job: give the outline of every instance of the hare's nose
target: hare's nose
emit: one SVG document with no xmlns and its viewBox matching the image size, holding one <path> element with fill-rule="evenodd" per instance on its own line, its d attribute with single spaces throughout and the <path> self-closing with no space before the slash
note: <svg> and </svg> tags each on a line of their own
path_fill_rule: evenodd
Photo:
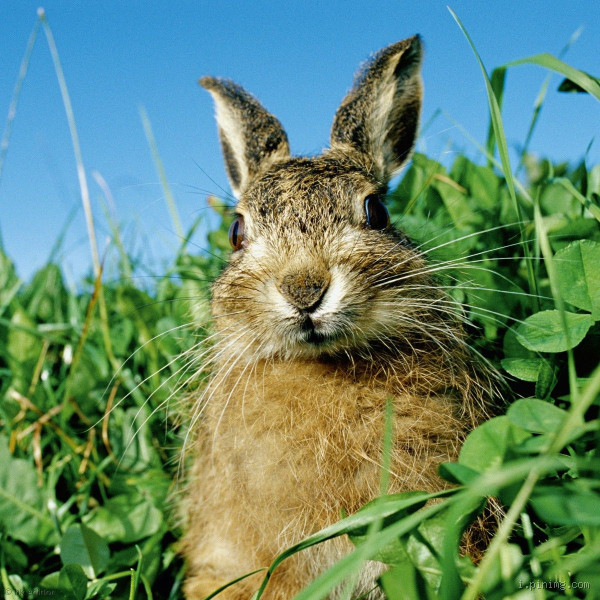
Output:
<svg viewBox="0 0 600 600">
<path fill-rule="evenodd" d="M 326 271 L 313 272 L 309 271 L 298 271 L 289 273 L 282 277 L 278 285 L 279 290 L 288 301 L 300 310 L 304 312 L 312 312 L 318 307 L 330 283 L 330 274 Z"/>
</svg>

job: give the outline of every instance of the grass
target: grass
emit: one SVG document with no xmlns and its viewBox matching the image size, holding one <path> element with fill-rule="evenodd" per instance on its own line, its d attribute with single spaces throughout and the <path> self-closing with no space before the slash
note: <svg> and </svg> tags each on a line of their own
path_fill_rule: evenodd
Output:
<svg viewBox="0 0 600 600">
<path fill-rule="evenodd" d="M 440 474 L 458 486 L 437 494 L 443 501 L 424 507 L 429 496 L 422 493 L 384 496 L 285 552 L 266 568 L 260 595 L 274 569 L 291 554 L 335 536 L 350 535 L 357 549 L 299 593 L 297 600 L 324 599 L 334 586 L 350 581 L 365 559 L 379 559 L 392 566 L 380 582 L 389 600 L 431 598 L 600 598 L 600 498 L 599 421 L 600 389 L 600 165 L 556 165 L 523 152 L 518 161 L 524 175 L 513 175 L 500 112 L 504 76 L 490 77 L 478 56 L 493 115 L 487 144 L 480 145 L 483 166 L 460 154 L 449 169 L 424 155 L 417 153 L 397 188 L 388 195 L 392 216 L 437 266 L 440 282 L 454 299 L 464 304 L 473 328 L 473 346 L 507 375 L 509 386 L 501 414 L 470 433 L 457 462 L 441 465 Z M 194 373 L 193 349 L 202 343 L 208 329 L 207 288 L 227 257 L 227 213 L 218 207 L 222 225 L 208 236 L 208 252 L 190 253 L 187 243 L 198 222 L 191 227 L 170 266 L 148 285 L 139 285 L 140 262 L 128 254 L 119 228 L 106 213 L 118 253 L 102 262 L 95 251 L 94 224 L 88 219 L 93 260 L 92 274 L 72 290 L 65 284 L 60 266 L 50 261 L 28 282 L 22 282 L 0 245 L 0 576 L 6 598 L 33 598 L 42 594 L 71 599 L 180 598 L 184 569 L 176 550 L 180 533 L 172 509 L 172 489 L 184 425 L 178 422 L 177 402 L 207 374 Z M 73 139 L 83 204 L 89 204 L 83 161 L 77 150 L 77 132 L 59 59 L 45 15 L 40 12 L 22 64 L 0 155 L 0 174 L 30 53 L 41 25 L 50 43 Z M 500 499 L 506 510 L 483 559 L 477 566 L 458 554 L 460 535 L 492 495 Z M 600 100 L 598 80 L 546 54 L 504 65 L 502 73 L 528 61 L 569 77 L 562 89 L 580 88 Z M 144 124 L 162 182 L 167 182 L 148 121 Z M 546 81 L 535 108 L 527 142 L 531 137 L 549 86 Z M 175 199 L 168 193 L 169 209 L 179 229 Z"/>
</svg>

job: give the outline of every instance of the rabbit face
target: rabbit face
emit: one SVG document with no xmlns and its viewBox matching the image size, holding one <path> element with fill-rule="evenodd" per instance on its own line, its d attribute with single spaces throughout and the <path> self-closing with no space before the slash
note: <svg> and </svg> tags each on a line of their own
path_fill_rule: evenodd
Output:
<svg viewBox="0 0 600 600">
<path fill-rule="evenodd" d="M 256 99 L 231 81 L 204 77 L 200 83 L 212 93 L 216 105 L 220 139 L 230 182 L 239 199 L 232 234 L 233 253 L 230 262 L 212 288 L 212 310 L 223 339 L 229 340 L 229 352 L 256 358 L 273 356 L 312 357 L 324 354 L 367 353 L 372 345 L 388 347 L 411 343 L 411 333 L 419 322 L 430 317 L 425 298 L 439 298 L 426 273 L 424 259 L 391 224 L 383 202 L 389 178 L 405 164 L 414 144 L 421 104 L 420 41 L 417 36 L 385 48 L 364 68 L 335 115 L 330 148 L 315 158 L 291 158 L 286 134 L 278 120 L 264 109 Z"/>
<path fill-rule="evenodd" d="M 247 331 L 234 346 L 250 355 L 262 357 L 274 355 L 312 357 L 320 354 L 367 350 L 374 343 L 390 343 L 408 329 L 407 316 L 415 312 L 401 309 L 410 297 L 403 284 L 405 275 L 411 288 L 426 278 L 407 275 L 424 269 L 424 261 L 403 236 L 388 225 L 387 212 L 383 204 L 385 189 L 377 179 L 341 154 L 337 156 L 327 154 L 313 159 L 298 158 L 280 162 L 273 166 L 244 192 L 236 209 L 244 224 L 243 242 L 238 250 L 234 251 L 228 266 L 213 287 L 213 311 L 220 328 L 232 333 Z M 399 282 L 385 285 L 385 280 L 393 281 L 397 277 Z"/>
</svg>

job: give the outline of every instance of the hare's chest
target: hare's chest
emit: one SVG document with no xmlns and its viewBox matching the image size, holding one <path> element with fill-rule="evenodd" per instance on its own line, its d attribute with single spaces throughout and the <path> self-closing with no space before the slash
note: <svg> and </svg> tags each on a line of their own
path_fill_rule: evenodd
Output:
<svg viewBox="0 0 600 600">
<path fill-rule="evenodd" d="M 219 458 L 227 464 L 227 470 L 232 474 L 239 494 L 259 503 L 276 506 L 279 512 L 326 506 L 338 516 L 341 508 L 351 512 L 375 495 L 378 488 L 385 401 L 385 395 L 373 396 L 359 386 L 326 385 L 326 379 L 301 387 L 281 381 L 278 387 L 255 390 L 249 385 L 244 403 L 229 406 L 216 429 L 211 432 Z"/>
</svg>

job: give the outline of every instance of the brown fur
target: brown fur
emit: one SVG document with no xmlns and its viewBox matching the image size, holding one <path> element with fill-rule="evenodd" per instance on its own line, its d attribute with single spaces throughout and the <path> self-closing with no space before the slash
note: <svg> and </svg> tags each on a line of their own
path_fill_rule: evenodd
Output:
<svg viewBox="0 0 600 600">
<path fill-rule="evenodd" d="M 393 398 L 394 422 L 390 492 L 440 489 L 445 485 L 437 474 L 438 463 L 454 459 L 467 432 L 482 419 L 490 388 L 466 342 L 460 309 L 437 288 L 422 254 L 392 227 L 373 231 L 365 220 L 365 197 L 382 199 L 388 179 L 403 165 L 413 144 L 420 111 L 420 43 L 416 36 L 385 49 L 374 58 L 343 102 L 334 121 L 331 149 L 314 158 L 290 158 L 281 124 L 233 82 L 206 78 L 201 81 L 215 97 L 222 144 L 232 185 L 240 199 L 236 210 L 245 220 L 245 241 L 213 286 L 212 311 L 216 327 L 215 345 L 205 364 L 214 372 L 205 389 L 194 399 L 190 431 L 194 457 L 183 507 L 188 522 L 184 545 L 189 569 L 184 591 L 188 600 L 199 600 L 232 579 L 270 563 L 284 549 L 339 519 L 343 510 L 350 514 L 378 495 L 385 407 L 388 398 Z M 292 557 L 278 569 L 264 596 L 265 600 L 287 600 L 352 548 L 348 539 L 337 539 Z M 261 574 L 227 589 L 219 597 L 248 600 L 257 587 Z M 370 562 L 357 585 L 357 594 L 370 590 L 382 566 Z"/>
</svg>

